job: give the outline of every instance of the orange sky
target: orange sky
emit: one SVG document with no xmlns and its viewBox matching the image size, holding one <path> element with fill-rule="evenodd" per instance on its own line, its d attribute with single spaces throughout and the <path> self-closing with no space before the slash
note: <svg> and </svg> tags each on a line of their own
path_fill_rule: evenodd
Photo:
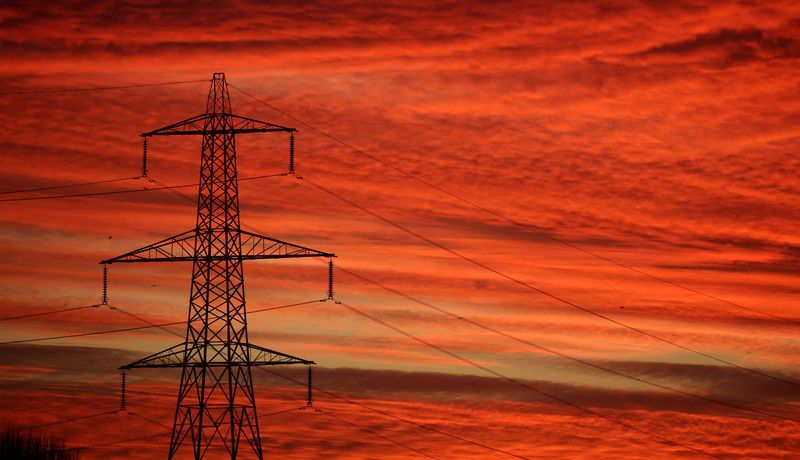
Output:
<svg viewBox="0 0 800 460">
<path fill-rule="evenodd" d="M 800 184 L 797 180 L 800 108 L 800 6 L 789 2 L 758 6 L 730 1 L 706 8 L 695 4 L 586 3 L 387 3 L 358 1 L 260 4 L 126 6 L 79 1 L 38 7 L 0 6 L 0 52 L 3 92 L 206 79 L 223 70 L 229 82 L 327 133 L 435 185 L 571 244 L 676 283 L 795 323 L 761 315 L 637 274 L 503 221 L 398 173 L 232 89 L 233 112 L 297 129 L 298 174 L 472 259 L 592 311 L 706 354 L 798 383 L 798 297 Z M 800 420 L 800 388 L 737 369 L 631 331 L 520 286 L 386 224 L 289 176 L 241 183 L 241 221 L 273 237 L 337 254 L 339 265 L 419 299 L 538 345 L 679 390 Z M 252 315 L 250 341 L 318 362 L 318 385 L 403 417 L 527 458 L 708 458 L 547 400 L 374 324 L 330 302 Z M 725 458 L 793 458 L 800 450 L 797 423 L 725 408 L 599 371 L 449 318 L 355 277 L 337 271 L 337 297 L 426 340 L 528 384 L 631 425 Z M 0 318 L 97 302 L 101 293 L 98 261 L 188 229 L 195 224 L 192 200 L 167 191 L 11 203 L 3 199 L 157 186 L 141 179 L 57 191 L 0 195 Z M 179 85 L 89 92 L 0 95 L 2 142 L 0 191 L 137 176 L 141 154 L 140 133 L 203 112 L 208 82 Z M 178 338 L 159 329 L 0 347 L 0 422 L 32 425 L 116 408 L 117 366 L 172 345 Z M 401 458 L 414 453 L 317 412 L 300 411 L 262 418 L 267 453 L 284 458 Z M 150 322 L 171 322 L 186 318 L 190 266 L 149 264 L 112 266 L 110 302 Z M 326 267 L 313 261 L 246 263 L 248 307 L 253 309 L 325 297 Z M 509 458 L 319 395 L 319 407 L 439 458 Z M 143 325 L 118 311 L 99 308 L 0 323 L 0 342 Z M 195 183 L 199 165 L 199 138 L 155 138 L 150 144 L 150 177 L 168 185 Z M 76 446 L 163 432 L 162 427 L 120 414 L 51 427 Z M 133 378 L 130 407 L 169 425 L 179 376 L 138 370 Z M 285 171 L 287 138 L 278 134 L 237 137 L 240 177 Z M 257 390 L 262 415 L 303 404 L 302 389 L 263 375 Z M 149 458 L 166 454 L 164 437 L 85 450 L 85 458 Z"/>
</svg>

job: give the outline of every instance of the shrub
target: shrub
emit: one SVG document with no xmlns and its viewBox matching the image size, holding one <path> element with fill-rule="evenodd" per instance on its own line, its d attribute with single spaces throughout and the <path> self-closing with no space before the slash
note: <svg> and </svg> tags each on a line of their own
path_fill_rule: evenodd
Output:
<svg viewBox="0 0 800 460">
<path fill-rule="evenodd" d="M 16 427 L 8 427 L 0 433 L 0 459 L 7 460 L 77 460 L 79 457 L 77 449 L 68 449 L 63 438 L 58 436 L 45 434 L 38 434 Z"/>
</svg>

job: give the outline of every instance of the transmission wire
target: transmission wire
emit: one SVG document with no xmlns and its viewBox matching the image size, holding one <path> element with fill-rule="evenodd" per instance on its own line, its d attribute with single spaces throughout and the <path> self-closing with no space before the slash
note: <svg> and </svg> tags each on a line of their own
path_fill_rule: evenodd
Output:
<svg viewBox="0 0 800 460">
<path fill-rule="evenodd" d="M 667 438 L 624 422 L 557 396 L 516 379 L 509 377 L 494 370 L 425 340 L 344 302 L 337 302 L 343 307 L 359 315 L 409 338 L 421 344 L 497 377 L 527 389 L 561 404 L 568 406 L 580 411 L 600 418 L 628 429 L 654 438 L 660 443 L 668 445 L 676 445 L 695 452 L 715 458 L 719 457 L 703 450 Z"/>
<path fill-rule="evenodd" d="M 191 80 L 153 83 L 145 84 L 136 84 L 112 86 L 72 88 L 50 88 L 38 90 L 20 90 L 0 91 L 0 95 L 38 94 L 57 93 L 82 92 L 108 90 L 123 89 L 152 87 L 174 85 L 203 82 L 208 82 L 208 79 L 203 79 L 199 80 Z"/>
<path fill-rule="evenodd" d="M 483 329 L 546 352 L 615 375 L 688 397 L 701 400 L 733 409 L 782 420 L 799 422 L 795 419 L 723 401 L 682 390 L 655 382 L 619 371 L 548 348 L 479 323 L 475 321 L 465 318 L 401 292 L 337 265 L 337 268 L 345 272 L 421 305 L 428 307 L 453 318 L 461 320 Z M 190 201 L 191 198 L 178 192 L 172 192 Z M 153 179 L 153 181 L 161 185 L 165 184 Z M 248 226 L 256 231 L 261 230 Z"/>
<path fill-rule="evenodd" d="M 154 328 L 161 328 L 167 326 L 186 324 L 188 321 L 176 321 L 174 322 L 155 324 L 150 324 L 146 326 L 140 326 L 83 333 L 55 336 L 16 340 L 3 342 L 0 342 L 0 345 L 18 344 L 53 340 L 71 338 L 100 335 L 133 331 Z M 315 300 L 272 307 L 268 307 L 254 310 L 247 312 L 250 314 L 287 308 L 322 302 L 326 299 L 319 300 Z"/>
<path fill-rule="evenodd" d="M 140 179 L 142 176 L 132 176 L 134 177 L 129 177 L 105 180 L 88 182 L 68 184 L 62 185 L 23 189 L 4 191 L 0 192 L 0 195 L 24 193 L 60 189 L 77 187 L 82 186 L 103 184 L 119 182 L 123 181 Z"/>
<path fill-rule="evenodd" d="M 33 197 L 11 198 L 0 199 L 0 202 L 8 202 L 31 201 L 83 197 L 93 197 L 98 196 L 122 194 L 143 192 L 184 188 L 199 186 L 197 183 L 172 186 L 166 186 L 150 188 L 134 189 L 118 190 L 75 194 L 55 195 Z M 246 181 L 274 177 L 285 176 L 289 173 L 278 173 L 272 174 L 246 177 L 239 179 L 239 181 Z"/>
<path fill-rule="evenodd" d="M 89 450 L 94 448 L 103 447 L 124 443 L 150 439 L 164 436 L 172 434 L 172 431 L 166 431 L 152 434 L 128 438 L 112 441 L 103 442 L 87 445 L 77 447 L 77 449 Z"/>
<path fill-rule="evenodd" d="M 372 407 L 360 402 L 339 395 L 331 391 L 318 388 L 314 388 L 315 391 L 357 406 L 361 407 L 370 411 L 417 427 L 432 432 L 469 444 L 509 456 L 524 460 L 530 460 L 525 457 L 497 448 L 450 433 L 436 428 L 421 424 Z M 306 388 L 307 383 L 303 382 L 268 369 L 264 367 L 258 367 L 258 369 L 297 384 Z"/>
<path fill-rule="evenodd" d="M 339 416 L 333 414 L 327 410 L 316 408 L 316 412 L 323 414 L 334 419 L 352 426 L 358 429 L 383 439 L 410 451 L 422 456 L 433 459 L 438 458 L 433 456 L 390 437 L 384 435 Z"/>
<path fill-rule="evenodd" d="M 564 304 L 637 333 L 686 351 L 754 374 L 800 388 L 799 383 L 737 364 L 678 343 L 612 318 L 589 308 L 585 307 L 518 279 L 424 236 L 423 235 L 376 213 L 310 180 L 306 177 L 298 177 L 313 187 L 377 219 L 457 257 L 478 267 L 495 274 L 527 289 L 553 299 Z"/>
<path fill-rule="evenodd" d="M 468 323 L 496 334 L 557 356 L 615 375 L 678 394 L 730 408 L 772 418 L 795 422 L 799 421 L 792 418 L 740 405 L 719 400 L 665 385 L 640 377 L 629 374 L 560 352 L 555 350 L 512 335 L 475 321 L 463 317 L 421 300 L 347 269 L 337 264 L 336 268 L 349 274 L 416 303 L 451 317 Z M 188 200 L 192 198 L 174 190 L 175 194 Z M 260 232 L 257 228 L 245 225 L 255 231 Z M 164 186 L 167 185 L 153 179 L 157 183 Z"/>
<path fill-rule="evenodd" d="M 46 423 L 35 425 L 25 426 L 21 427 L 22 429 L 31 430 L 52 426 L 61 424 L 70 423 L 78 421 L 85 420 L 102 416 L 107 415 L 111 415 L 117 413 L 115 409 L 114 411 L 107 411 L 81 416 L 68 418 Z"/>
<path fill-rule="evenodd" d="M 101 306 L 100 304 L 93 304 L 91 305 L 87 305 L 72 307 L 61 309 L 35 313 L 21 315 L 15 316 L 4 317 L 0 318 L 0 322 L 5 321 L 21 319 L 48 315 L 60 313 L 80 310 L 90 308 L 97 308 Z"/>
<path fill-rule="evenodd" d="M 422 300 L 369 278 L 337 264 L 336 268 L 346 273 L 420 305 L 438 312 L 456 320 L 459 320 L 492 333 L 553 355 L 558 356 L 583 365 L 624 378 L 665 390 L 688 397 L 704 401 L 734 409 L 772 418 L 795 422 L 800 422 L 799 420 L 733 403 L 727 402 L 676 388 L 633 375 L 577 357 L 559 351 L 533 342 L 500 330 L 482 323 L 454 313 L 445 309 Z"/>
<path fill-rule="evenodd" d="M 153 434 L 122 439 L 114 441 L 104 442 L 88 445 L 78 447 L 78 449 L 90 449 L 112 445 L 154 438 L 156 437 L 165 436 L 172 433 L 172 431 L 168 431 Z M 306 407 L 301 407 L 264 414 L 259 414 L 258 417 L 266 417 L 303 409 Z M 141 419 L 160 426 L 165 427 L 166 425 L 141 416 L 131 412 L 129 415 L 135 416 Z"/>
<path fill-rule="evenodd" d="M 178 337 L 183 339 L 183 335 L 165 327 L 150 321 L 132 313 L 125 310 L 120 307 L 114 306 L 109 305 L 109 308 L 124 314 L 139 321 L 160 329 L 170 334 Z"/>
<path fill-rule="evenodd" d="M 750 307 L 704 292 L 681 283 L 675 282 L 610 258 L 550 234 L 532 225 L 522 223 L 510 218 L 499 212 L 492 210 L 434 184 L 391 163 L 354 146 L 337 137 L 326 132 L 288 113 L 232 84 L 227 84 L 243 94 L 281 114 L 348 148 L 352 151 L 390 168 L 399 173 L 439 192 L 449 196 L 474 208 L 503 220 L 511 224 L 596 258 L 663 283 L 694 293 L 731 306 L 778 320 L 796 325 L 800 325 L 799 321 L 770 313 Z"/>
</svg>

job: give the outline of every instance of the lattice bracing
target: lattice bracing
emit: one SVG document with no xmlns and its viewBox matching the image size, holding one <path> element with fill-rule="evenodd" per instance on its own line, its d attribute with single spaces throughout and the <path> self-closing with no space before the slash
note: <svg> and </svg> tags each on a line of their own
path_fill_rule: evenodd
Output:
<svg viewBox="0 0 800 460">
<path fill-rule="evenodd" d="M 182 374 L 168 458 L 175 458 L 182 446 L 191 442 L 193 459 L 201 460 L 213 446 L 224 448 L 232 459 L 239 457 L 242 437 L 249 453 L 259 459 L 263 458 L 251 371 L 253 366 L 310 364 L 314 362 L 248 343 L 243 261 L 247 260 L 310 257 L 336 257 L 329 253 L 240 230 L 235 134 L 266 132 L 293 132 L 293 129 L 231 114 L 228 89 L 223 73 L 213 75 L 205 113 L 141 135 L 145 137 L 164 135 L 202 135 L 197 217 L 194 229 L 100 262 L 106 265 L 116 263 L 189 261 L 193 264 L 186 337 L 182 343 L 121 367 L 125 369 L 146 368 L 182 368 Z"/>
<path fill-rule="evenodd" d="M 194 244 L 197 237 L 195 229 L 185 232 L 107 260 L 101 261 L 102 264 L 141 262 L 190 262 L 195 260 Z M 233 257 L 237 256 L 244 260 L 292 258 L 311 257 L 334 257 L 334 254 L 324 252 L 249 232 L 240 230 L 238 238 L 241 240 L 240 251 Z M 221 260 L 231 256 L 230 254 L 219 253 L 208 257 Z"/>
<path fill-rule="evenodd" d="M 216 114 L 201 114 L 155 130 L 141 134 L 142 137 L 179 135 L 205 135 L 210 134 L 214 135 L 235 134 L 260 133 L 269 132 L 295 132 L 296 128 L 290 128 L 228 113 Z M 209 120 L 215 118 L 223 116 L 228 119 L 228 123 L 220 126 L 209 125 Z"/>
<path fill-rule="evenodd" d="M 200 360 L 197 355 L 193 355 L 189 352 L 194 347 L 188 343 L 180 343 L 160 352 L 120 367 L 122 369 L 169 367 L 181 367 L 195 365 L 215 366 L 219 367 L 228 365 L 227 355 L 228 345 L 223 343 L 209 343 L 207 349 L 211 351 L 206 360 Z M 251 344 L 231 346 L 231 351 L 242 363 L 247 363 L 251 366 L 259 366 L 301 364 L 310 365 L 314 362 Z"/>
</svg>

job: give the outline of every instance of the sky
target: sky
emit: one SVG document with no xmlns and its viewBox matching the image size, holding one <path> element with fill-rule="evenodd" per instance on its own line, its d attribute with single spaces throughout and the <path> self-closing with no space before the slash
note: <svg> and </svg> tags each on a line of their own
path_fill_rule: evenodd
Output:
<svg viewBox="0 0 800 460">
<path fill-rule="evenodd" d="M 794 2 L 503 2 L 345 2 L 53 2 L 46 7 L 7 1 L 0 9 L 0 121 L 6 134 L 0 142 L 0 343 L 178 321 L 186 316 L 191 267 L 187 264 L 112 265 L 109 274 L 109 305 L 13 320 L 4 318 L 99 303 L 102 271 L 98 262 L 194 227 L 196 188 L 52 199 L 25 199 L 191 184 L 198 180 L 200 139 L 155 137 L 148 147 L 149 178 L 140 178 L 142 140 L 138 134 L 202 113 L 212 72 L 225 72 L 234 113 L 297 129 L 296 174 L 241 182 L 241 220 L 248 229 L 336 255 L 335 297 L 440 349 L 429 347 L 328 301 L 254 314 L 248 318 L 250 342 L 317 362 L 314 385 L 381 412 L 316 392 L 315 408 L 268 415 L 305 405 L 304 387 L 257 370 L 256 390 L 266 456 L 285 458 L 709 458 L 742 459 L 795 458 L 800 450 L 800 311 L 798 304 L 800 168 L 800 6 Z M 119 366 L 175 344 L 186 331 L 175 326 L 0 346 L 0 423 L 35 426 L 77 418 L 42 428 L 84 448 L 82 458 L 159 458 L 165 455 L 179 377 L 172 371 L 135 370 L 129 376 L 128 413 L 101 414 L 119 408 Z M 327 267 L 315 260 L 245 262 L 248 310 L 325 298 Z M 275 134 L 237 136 L 239 177 L 284 173 L 288 162 L 288 136 Z M 12 191 L 114 179 L 118 182 L 22 193 Z M 72 92 L 48 90 L 171 83 L 178 84 Z M 304 368 L 275 371 L 302 381 Z"/>
</svg>

